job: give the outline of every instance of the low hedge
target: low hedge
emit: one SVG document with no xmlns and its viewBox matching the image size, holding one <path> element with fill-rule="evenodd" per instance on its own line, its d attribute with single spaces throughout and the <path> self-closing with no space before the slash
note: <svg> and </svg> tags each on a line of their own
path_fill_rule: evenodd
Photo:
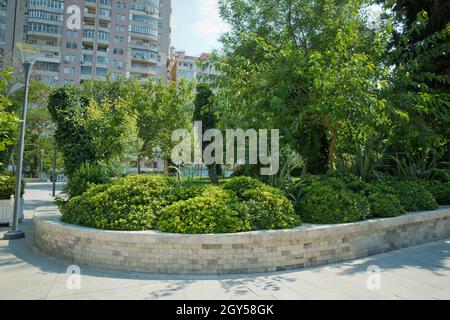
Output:
<svg viewBox="0 0 450 320">
<path fill-rule="evenodd" d="M 395 191 L 395 193 L 398 197 L 402 205 L 406 211 L 411 212 L 423 210 L 432 210 L 437 209 L 439 205 L 432 193 L 425 188 L 422 181 L 416 180 L 393 180 L 393 179 L 387 182 L 388 186 L 391 186 Z"/>
<path fill-rule="evenodd" d="M 229 180 L 224 187 L 194 187 L 174 181 L 168 178 L 143 176 L 130 176 L 123 179 L 119 179 L 103 185 L 93 185 L 81 195 L 70 198 L 61 208 L 64 222 L 110 230 L 150 230 L 155 229 L 166 232 L 183 233 L 226 233 L 265 229 L 276 229 L 289 228 L 300 224 L 291 203 L 278 189 L 272 188 L 256 180 L 249 178 L 239 178 Z M 232 191 L 238 185 L 247 185 L 245 192 Z"/>
<path fill-rule="evenodd" d="M 169 204 L 168 196 L 170 193 L 170 182 L 165 178 L 134 175 L 122 179 L 116 180 L 104 185 L 94 186 L 80 196 L 71 198 L 61 209 L 63 216 L 63 221 L 78 224 L 83 226 L 94 227 L 101 229 L 130 231 L 137 230 L 149 230 L 153 229 L 161 211 L 165 206 Z"/>
<path fill-rule="evenodd" d="M 428 180 L 426 181 L 421 181 L 422 186 L 433 195 L 439 205 L 450 205 L 450 182 L 445 182 L 437 180 Z"/>
<path fill-rule="evenodd" d="M 11 175 L 3 174 L 5 175 L 0 175 L 0 200 L 8 200 L 13 196 L 15 195 L 16 181 L 15 176 Z M 23 196 L 25 188 L 25 184 L 23 180 L 22 179 L 22 183 L 21 196 Z"/>
<path fill-rule="evenodd" d="M 210 187 L 205 189 L 202 195 L 187 200 L 175 202 L 175 203 L 166 207 L 162 210 L 160 218 L 157 224 L 157 229 L 163 232 L 180 233 L 194 234 L 203 233 L 229 233 L 246 231 L 250 229 L 249 220 L 242 208 L 236 195 L 232 192 L 224 190 L 218 187 Z"/>
<path fill-rule="evenodd" d="M 305 222 L 317 224 L 331 224 L 348 223 L 360 221 L 366 219 L 370 213 L 370 209 L 368 201 L 362 194 L 353 192 L 347 189 L 340 188 L 336 188 L 329 184 L 325 183 L 315 183 L 305 188 L 303 196 L 299 204 L 299 210 L 300 218 Z"/>
</svg>

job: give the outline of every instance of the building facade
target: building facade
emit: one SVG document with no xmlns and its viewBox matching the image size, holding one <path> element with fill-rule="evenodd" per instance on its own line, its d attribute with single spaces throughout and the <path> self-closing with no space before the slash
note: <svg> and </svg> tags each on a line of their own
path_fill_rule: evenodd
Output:
<svg viewBox="0 0 450 320">
<path fill-rule="evenodd" d="M 210 60 L 211 55 L 207 53 L 202 53 L 199 57 L 186 55 L 184 51 L 174 51 L 171 55 L 167 72 L 168 72 L 168 78 L 170 81 L 177 82 L 183 78 L 187 80 L 191 80 L 204 81 L 208 82 L 212 80 L 218 73 L 213 64 Z"/>
<path fill-rule="evenodd" d="M 18 53 L 14 45 L 17 42 L 25 42 L 41 49 L 41 55 L 36 62 L 33 73 L 35 77 L 48 84 L 61 85 L 69 83 L 78 83 L 85 80 L 126 77 L 144 82 L 160 79 L 167 82 L 167 71 L 170 43 L 171 0 L 0 0 L 0 51 L 4 65 L 17 65 Z"/>
</svg>

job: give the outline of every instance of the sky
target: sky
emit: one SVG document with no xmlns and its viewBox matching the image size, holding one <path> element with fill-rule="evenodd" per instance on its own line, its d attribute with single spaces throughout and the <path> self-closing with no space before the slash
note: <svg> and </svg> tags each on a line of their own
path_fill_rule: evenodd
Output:
<svg viewBox="0 0 450 320">
<path fill-rule="evenodd" d="M 210 52 L 213 49 L 221 48 L 218 40 L 221 34 L 227 31 L 227 25 L 220 19 L 218 9 L 218 0 L 172 0 L 172 44 L 178 51 L 183 50 L 189 55 L 199 55 L 204 52 Z"/>
</svg>

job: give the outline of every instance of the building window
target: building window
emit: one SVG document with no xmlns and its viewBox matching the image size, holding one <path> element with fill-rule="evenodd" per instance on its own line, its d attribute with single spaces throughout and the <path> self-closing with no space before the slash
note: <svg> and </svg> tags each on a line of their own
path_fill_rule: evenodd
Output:
<svg viewBox="0 0 450 320">
<path fill-rule="evenodd" d="M 94 38 L 94 31 L 92 30 L 83 30 L 83 37 L 86 38 L 92 38 L 90 39 Z"/>
<path fill-rule="evenodd" d="M 122 49 L 116 48 L 113 50 L 113 54 L 124 55 L 124 50 Z"/>
<path fill-rule="evenodd" d="M 99 36 L 98 34 L 99 39 L 104 40 L 108 40 L 109 38 L 109 33 L 103 31 L 99 31 Z"/>
<path fill-rule="evenodd" d="M 70 30 L 67 31 L 67 36 L 70 37 L 78 37 L 78 31 Z"/>
<path fill-rule="evenodd" d="M 39 23 L 30 23 L 28 26 L 28 31 L 34 31 L 39 32 L 50 33 L 54 34 L 58 33 L 58 27 L 54 25 L 51 25 Z"/>
<path fill-rule="evenodd" d="M 75 73 L 75 68 L 71 67 L 73 68 L 65 67 L 64 70 L 64 74 L 69 74 L 74 75 Z"/>
<path fill-rule="evenodd" d="M 121 69 L 122 67 L 123 69 L 123 62 L 119 60 L 114 60 L 112 64 L 113 66 L 113 67 Z"/>
<path fill-rule="evenodd" d="M 88 66 L 82 66 L 81 69 L 81 74 L 84 75 L 91 75 L 92 73 L 92 67 Z"/>
<path fill-rule="evenodd" d="M 124 21 L 126 20 L 126 16 L 121 14 L 117 14 L 116 16 L 116 20 L 120 21 Z"/>
<path fill-rule="evenodd" d="M 77 49 L 77 43 L 67 42 L 66 47 L 68 49 Z"/>
<path fill-rule="evenodd" d="M 105 77 L 107 74 L 107 69 L 105 68 L 101 68 L 97 67 L 96 70 L 96 75 L 98 76 Z"/>
<path fill-rule="evenodd" d="M 108 64 L 108 59 L 106 57 L 102 56 L 97 56 L 97 63 L 102 64 Z"/>
<path fill-rule="evenodd" d="M 34 18 L 47 20 L 56 21 L 63 21 L 63 15 L 44 11 L 36 10 L 29 10 L 28 13 L 28 18 Z"/>
<path fill-rule="evenodd" d="M 101 8 L 100 11 L 100 15 L 101 17 L 105 17 L 110 18 L 111 14 L 111 11 L 107 9 Z"/>
<path fill-rule="evenodd" d="M 76 57 L 71 55 L 70 56 L 66 56 L 64 57 L 64 61 L 67 63 L 75 62 L 76 61 Z"/>
<path fill-rule="evenodd" d="M 64 9 L 64 3 L 63 1 L 47 0 L 30 0 L 27 2 L 27 6 L 29 7 L 34 6 L 41 7 L 43 6 L 48 8 L 59 9 L 61 10 Z"/>
</svg>

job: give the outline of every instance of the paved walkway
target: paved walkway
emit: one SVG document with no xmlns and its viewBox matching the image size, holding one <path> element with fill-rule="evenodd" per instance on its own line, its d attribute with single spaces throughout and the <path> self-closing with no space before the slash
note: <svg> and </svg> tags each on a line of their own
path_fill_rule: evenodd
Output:
<svg viewBox="0 0 450 320">
<path fill-rule="evenodd" d="M 33 229 L 31 221 L 33 209 L 38 206 L 51 204 L 51 184 L 29 184 L 25 195 L 26 207 L 24 229 L 27 235 L 26 239 L 13 241 L 0 240 L 0 299 L 238 299 L 450 299 L 450 240 L 435 242 L 359 260 L 322 267 L 306 269 L 298 271 L 255 275 L 219 276 L 167 276 L 125 272 L 116 272 L 84 266 L 81 266 L 80 290 L 70 290 L 67 285 L 68 275 L 66 271 L 71 263 L 48 256 L 37 249 L 33 239 Z M 367 286 L 368 275 L 367 268 L 373 265 L 380 267 L 380 290 L 369 290 Z M 0 227 L 0 238 L 6 229 Z M 378 273 L 372 279 L 378 279 Z"/>
</svg>

